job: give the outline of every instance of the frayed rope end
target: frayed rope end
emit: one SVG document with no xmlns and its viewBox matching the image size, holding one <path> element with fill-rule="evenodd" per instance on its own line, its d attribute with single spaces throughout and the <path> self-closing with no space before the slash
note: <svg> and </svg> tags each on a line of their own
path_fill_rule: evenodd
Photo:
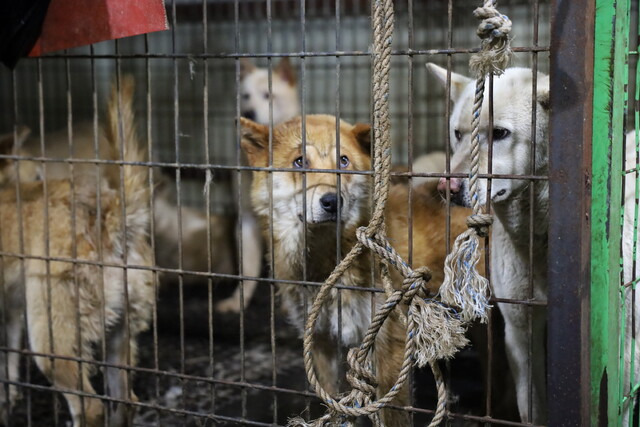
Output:
<svg viewBox="0 0 640 427">
<path fill-rule="evenodd" d="M 469 322 L 478 319 L 482 322 L 486 322 L 490 306 L 488 302 L 489 284 L 486 278 L 479 274 L 477 267 L 480 258 L 479 239 L 475 229 L 470 228 L 457 237 L 452 250 L 445 260 L 445 277 L 439 292 L 442 302 L 459 308 L 459 314 L 462 322 Z"/>
<path fill-rule="evenodd" d="M 289 419 L 286 425 L 288 427 L 341 427 L 353 425 L 347 421 L 345 421 L 345 417 L 337 415 L 340 421 L 335 420 L 329 413 L 317 419 L 307 421 L 300 417 L 295 417 Z"/>
<path fill-rule="evenodd" d="M 453 309 L 433 300 L 424 300 L 416 297 L 409 308 L 409 315 L 413 324 L 415 347 L 414 355 L 416 366 L 423 367 L 440 359 L 448 359 L 454 356 L 457 351 L 467 345 L 468 341 L 465 335 L 466 328 Z"/>
<path fill-rule="evenodd" d="M 309 422 L 305 421 L 302 417 L 293 417 L 295 418 L 290 418 L 287 423 L 287 427 L 312 427 L 314 426 L 313 422 Z"/>
</svg>

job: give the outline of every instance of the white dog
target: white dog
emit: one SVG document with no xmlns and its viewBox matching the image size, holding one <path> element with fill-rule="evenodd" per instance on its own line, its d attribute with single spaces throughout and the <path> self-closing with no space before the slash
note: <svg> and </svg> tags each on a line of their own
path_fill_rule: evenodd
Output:
<svg viewBox="0 0 640 427">
<path fill-rule="evenodd" d="M 272 121 L 274 126 L 299 115 L 299 101 L 296 80 L 296 74 L 288 59 L 285 56 L 271 72 L 271 87 L 269 87 L 269 72 L 267 68 L 258 68 L 250 60 L 243 58 L 240 62 L 241 66 L 240 75 L 241 115 L 260 124 L 267 125 Z M 242 275 L 252 277 L 259 277 L 261 272 L 264 247 L 261 231 L 251 208 L 249 197 L 245 196 L 242 200 L 240 217 L 242 233 Z M 244 308 L 248 306 L 257 285 L 257 280 L 249 280 L 244 282 L 244 290 L 239 286 L 231 296 L 221 301 L 216 305 L 216 309 L 221 312 L 239 312 L 241 308 L 241 290 L 244 294 Z M 242 194 L 249 195 L 251 186 L 251 173 L 242 173 Z M 238 193 L 234 188 L 234 194 Z"/>
<path fill-rule="evenodd" d="M 531 295 L 538 301 L 545 301 L 547 293 L 546 273 L 547 269 L 548 181 L 532 183 L 526 180 L 493 179 L 490 194 L 495 220 L 492 227 L 491 250 L 491 274 L 494 293 L 499 299 L 528 300 Z M 485 97 L 481 118 L 480 173 L 488 173 L 488 131 L 494 135 L 492 174 L 530 175 L 531 156 L 535 156 L 536 174 L 545 175 L 548 169 L 548 157 L 549 79 L 541 73 L 537 74 L 536 137 L 536 152 L 531 151 L 532 93 L 533 73 L 529 68 L 510 68 L 501 76 L 494 79 L 494 129 L 488 129 L 489 114 L 488 97 Z M 518 407 L 521 420 L 544 424 L 546 415 L 545 352 L 545 312 L 542 308 L 508 303 L 498 303 L 505 320 L 505 336 L 508 360 L 515 379 Z M 470 165 L 471 122 L 475 84 L 470 78 L 451 73 L 451 95 L 454 105 L 450 120 L 452 158 L 451 173 L 468 173 Z M 450 178 L 449 183 L 443 177 L 437 187 L 443 192 L 449 184 L 452 202 L 466 206 L 471 206 L 468 179 Z M 447 77 L 447 70 L 428 63 L 427 68 L 445 85 Z M 483 206 L 487 200 L 487 180 L 478 180 L 479 203 Z M 533 229 L 529 231 L 530 217 L 530 189 L 532 185 L 534 194 Z M 529 243 L 530 231 L 533 235 L 534 264 L 530 265 Z M 532 314 L 533 332 L 529 338 L 528 313 Z M 531 385 L 532 408 L 529 408 L 529 389 Z M 528 363 L 533 365 L 530 385 Z M 532 360 L 528 360 L 529 345 L 532 351 Z M 532 274 L 533 290 L 528 288 Z"/>
<path fill-rule="evenodd" d="M 534 299 L 544 301 L 547 297 L 547 245 L 549 192 L 547 181 L 533 182 L 515 179 L 493 179 L 490 197 L 495 218 L 491 239 L 491 269 L 493 289 L 496 297 L 519 300 L 530 299 L 529 281 L 532 274 Z M 537 175 L 547 175 L 548 168 L 549 77 L 538 72 L 535 110 L 532 101 L 533 70 L 523 68 L 510 68 L 502 76 L 494 78 L 494 110 L 492 174 L 528 175 L 533 172 Z M 540 308 L 531 308 L 533 332 L 529 342 L 528 310 L 525 305 L 498 303 L 505 321 L 505 336 L 508 358 L 515 379 L 518 407 L 522 420 L 540 424 L 546 421 L 545 336 L 546 315 Z M 474 81 L 458 74 L 451 73 L 451 95 L 454 105 L 450 121 L 452 158 L 450 170 L 454 173 L 469 173 L 472 110 L 475 87 Z M 634 231 L 635 184 L 632 176 L 627 176 L 626 183 L 623 240 L 623 267 L 625 284 L 632 280 L 632 250 Z M 468 179 L 450 178 L 449 185 L 443 177 L 437 186 L 442 192 L 450 185 L 452 201 L 470 207 L 471 196 L 469 192 Z M 488 172 L 488 97 L 485 97 L 481 118 L 480 173 Z M 629 391 L 631 327 L 627 326 L 624 351 L 625 360 L 625 394 Z M 639 295 L 634 303 L 627 295 L 627 325 L 631 325 L 631 313 L 635 311 L 635 329 L 640 330 Z M 626 170 L 635 167 L 634 131 L 627 135 Z M 487 202 L 487 180 L 479 180 L 478 197 L 481 205 Z M 433 64 L 426 66 L 445 85 L 447 71 Z M 531 149 L 531 116 L 536 113 L 536 149 L 534 154 Z M 533 266 L 529 262 L 529 233 L 533 233 Z M 636 350 L 635 378 L 639 378 L 640 364 Z M 624 419 L 628 417 L 634 403 L 630 403 L 624 411 Z M 534 207 L 530 209 L 530 192 L 533 185 Z M 535 156 L 535 172 L 531 170 L 531 156 Z M 532 364 L 531 381 L 529 385 L 528 363 Z M 533 214 L 533 229 L 529 229 L 531 211 Z M 529 409 L 529 389 L 530 385 L 532 407 Z M 532 351 L 532 360 L 528 355 L 529 345 Z"/>
<path fill-rule="evenodd" d="M 272 113 L 274 126 L 299 115 L 299 100 L 297 87 L 296 74 L 288 59 L 284 57 L 273 69 L 271 75 L 271 89 L 269 85 L 269 72 L 267 68 L 256 67 L 250 60 L 244 58 L 240 60 L 240 74 L 241 116 L 267 126 L 270 122 L 270 108 Z M 270 98 L 272 101 L 270 107 Z"/>
</svg>

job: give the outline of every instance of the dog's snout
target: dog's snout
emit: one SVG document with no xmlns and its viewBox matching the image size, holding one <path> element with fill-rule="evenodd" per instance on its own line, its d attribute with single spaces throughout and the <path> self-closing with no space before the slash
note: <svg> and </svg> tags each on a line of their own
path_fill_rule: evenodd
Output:
<svg viewBox="0 0 640 427">
<path fill-rule="evenodd" d="M 450 177 L 450 191 L 453 193 L 457 193 L 459 192 L 461 188 L 461 184 L 462 180 L 459 178 L 452 177 L 451 179 Z M 437 189 L 442 192 L 446 191 L 447 187 L 447 179 L 443 177 L 439 180 L 438 184 Z"/>
<path fill-rule="evenodd" d="M 323 209 L 327 212 L 333 214 L 337 213 L 338 207 L 338 197 L 336 193 L 326 193 L 320 198 L 320 203 Z M 341 205 L 343 200 L 341 196 L 340 198 Z"/>
<path fill-rule="evenodd" d="M 256 114 L 254 110 L 248 110 L 241 112 L 241 116 L 250 120 L 255 121 L 256 117 Z"/>
</svg>

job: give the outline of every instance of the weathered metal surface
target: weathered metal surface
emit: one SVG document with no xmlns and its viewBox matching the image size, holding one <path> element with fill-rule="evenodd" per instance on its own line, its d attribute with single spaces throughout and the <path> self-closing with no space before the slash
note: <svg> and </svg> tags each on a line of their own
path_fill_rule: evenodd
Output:
<svg viewBox="0 0 640 427">
<path fill-rule="evenodd" d="M 550 121 L 550 187 L 548 339 L 548 392 L 549 424 L 554 426 L 589 425 L 589 294 L 590 200 L 592 89 L 594 10 L 595 0 L 557 0 L 552 3 L 553 17 L 551 39 L 551 74 L 550 87 L 552 115 Z"/>
<path fill-rule="evenodd" d="M 620 425 L 619 410 L 621 399 L 619 360 L 619 342 L 621 330 L 619 322 L 619 299 L 618 286 L 620 279 L 620 220 L 622 177 L 622 143 L 624 136 L 624 115 L 627 81 L 627 60 L 629 29 L 629 0 L 613 2 L 598 0 L 596 5 L 594 61 L 592 197 L 591 254 L 591 380 L 591 424 Z"/>
</svg>

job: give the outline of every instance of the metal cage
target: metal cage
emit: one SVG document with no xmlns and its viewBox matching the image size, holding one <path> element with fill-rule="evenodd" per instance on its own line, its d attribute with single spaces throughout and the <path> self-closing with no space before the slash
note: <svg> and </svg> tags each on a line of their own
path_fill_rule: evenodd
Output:
<svg viewBox="0 0 640 427">
<path fill-rule="evenodd" d="M 36 255 L 22 242 L 19 251 L 0 249 L 3 284 L 15 279 L 5 277 L 4 266 L 18 259 L 23 274 L 31 261 L 72 263 L 74 271 L 88 264 L 104 269 L 153 272 L 153 299 L 149 330 L 138 337 L 138 365 L 110 363 L 104 336 L 96 341 L 94 359 L 34 351 L 27 337 L 11 345 L 6 317 L 2 318 L 0 384 L 5 425 L 62 425 L 71 418 L 62 391 L 83 401 L 95 397 L 106 403 L 107 423 L 121 404 L 135 409 L 134 425 L 284 425 L 292 416 L 316 417 L 325 410 L 306 382 L 299 333 L 289 325 L 276 293 L 282 282 L 274 273 L 275 256 L 268 255 L 259 272 L 247 273 L 246 252 L 257 244 L 243 235 L 242 217 L 250 203 L 247 185 L 250 171 L 283 172 L 271 164 L 265 168 L 248 167 L 241 154 L 242 77 L 244 59 L 267 71 L 269 129 L 274 128 L 274 80 L 283 57 L 290 61 L 299 95 L 294 99 L 300 114 L 327 113 L 352 123 L 371 121 L 371 3 L 355 0 L 166 0 L 170 30 L 23 59 L 15 70 L 0 70 L 1 103 L 0 131 L 17 140 L 26 124 L 33 134 L 19 149 L 0 154 L 0 164 L 18 173 L 31 162 L 43 169 L 63 168 L 73 184 L 82 168 L 117 167 L 122 177 L 133 166 L 147 167 L 150 217 L 149 242 L 158 259 L 151 266 L 93 261 L 51 253 Z M 624 132 L 638 128 L 637 49 L 629 43 L 637 38 L 637 1 L 504 0 L 498 7 L 513 20 L 514 65 L 531 68 L 535 88 L 538 70 L 550 75 L 549 169 L 518 176 L 494 176 L 490 169 L 483 179 L 519 179 L 549 186 L 547 299 L 533 296 L 533 271 L 529 272 L 529 295 L 516 301 L 493 296 L 494 309 L 487 325 L 472 326 L 473 344 L 442 365 L 451 397 L 447 404 L 447 423 L 454 425 L 533 425 L 520 419 L 504 346 L 504 324 L 497 305 L 523 305 L 529 314 L 528 383 L 532 384 L 532 312 L 546 312 L 547 421 L 549 425 L 622 424 L 626 408 L 636 406 L 635 366 L 625 366 L 625 354 L 635 361 L 635 270 L 623 273 L 621 240 L 629 187 L 638 188 L 637 159 L 624 165 Z M 397 1 L 391 77 L 394 182 L 409 184 L 419 178 L 451 178 L 450 115 L 451 75 L 441 88 L 423 67 L 427 61 L 466 75 L 468 59 L 478 45 L 472 13 L 478 1 Z M 148 159 L 137 163 L 103 158 L 99 146 L 110 85 L 121 85 L 126 73 L 136 80 L 137 128 Z M 34 358 L 93 365 L 95 394 L 53 386 L 35 366 Z M 411 378 L 411 404 L 400 409 L 408 412 L 414 425 L 424 424 L 432 418 L 437 400 L 432 376 L 416 369 Z M 411 167 L 416 157 L 444 150 L 447 165 L 443 171 L 417 172 Z M 111 371 L 127 376 L 126 399 L 110 398 L 107 377 Z M 234 314 L 220 312 L 215 305 L 232 294 L 241 301 L 253 294 L 250 304 Z M 0 199 L 19 210 L 21 184 L 4 182 Z M 304 275 L 288 283 L 314 290 L 322 280 Z M 273 253 L 273 217 L 267 227 L 264 255 Z M 32 224 L 0 223 L 28 238 Z M 12 356 L 20 361 L 20 379 L 7 378 Z M 530 263 L 534 265 L 534 223 L 528 226 Z M 157 238 L 161 226 L 173 229 L 173 243 Z M 196 217 L 203 234 L 193 237 L 188 219 Z M 325 255 L 337 263 L 342 255 L 340 245 Z M 15 388 L 23 396 L 10 407 L 7 397 Z M 445 252 L 450 252 L 450 221 L 446 222 Z M 207 261 L 198 268 L 189 262 L 200 255 Z M 486 250 L 484 265 L 491 280 L 490 255 Z M 636 194 L 632 223 L 635 231 L 638 214 Z M 171 262 L 160 263 L 160 252 L 167 251 Z M 444 207 L 450 215 L 450 194 L 447 190 Z M 3 316 L 12 306 L 3 296 Z M 55 338 L 56 326 L 48 325 L 48 334 Z M 255 294 L 249 290 L 251 281 L 258 281 Z M 378 289 L 369 289 L 373 306 Z M 78 156 L 90 145 L 89 157 Z M 6 199 L 12 190 L 18 198 Z"/>
</svg>

